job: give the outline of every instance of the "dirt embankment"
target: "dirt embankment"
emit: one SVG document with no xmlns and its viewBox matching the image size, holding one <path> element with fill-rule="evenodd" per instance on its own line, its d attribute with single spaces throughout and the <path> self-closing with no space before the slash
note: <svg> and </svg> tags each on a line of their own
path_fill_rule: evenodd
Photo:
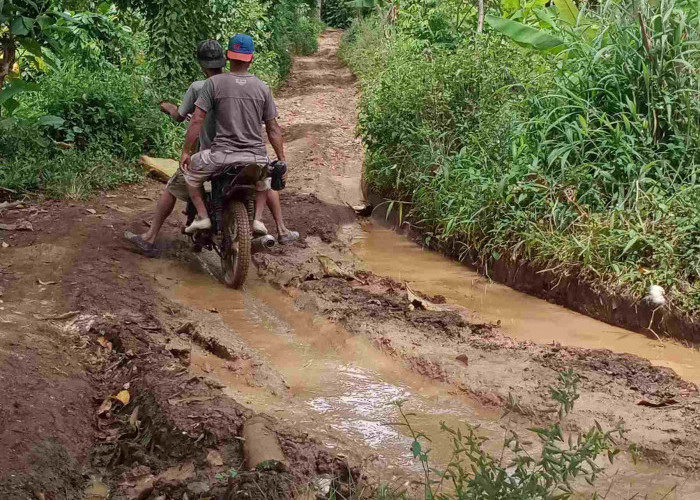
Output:
<svg viewBox="0 0 700 500">
<path fill-rule="evenodd" d="M 229 332 L 224 342 L 205 334 L 220 323 L 215 311 L 195 313 L 159 293 L 169 280 L 143 274 L 143 256 L 132 253 L 121 237 L 125 229 L 142 230 L 153 215 L 151 211 L 162 185 L 150 181 L 80 203 L 37 202 L 0 213 L 3 223 L 29 222 L 32 230 L 0 232 L 0 301 L 0 449 L 9 451 L 0 455 L 0 498 L 91 499 L 114 498 L 290 498 L 320 475 L 331 475 L 347 486 L 363 479 L 342 455 L 329 451 L 314 437 L 279 421 L 274 427 L 289 465 L 287 472 L 272 470 L 243 472 L 242 426 L 253 412 L 231 397 L 206 373 L 220 364 L 235 375 L 271 392 L 285 392 L 287 383 L 262 355 Z M 278 98 L 291 156 L 290 188 L 281 195 L 288 225 L 302 233 L 302 241 L 255 258 L 259 275 L 293 299 L 297 307 L 339 323 L 352 334 L 371 338 L 376 348 L 420 374 L 445 383 L 457 395 L 468 394 L 485 405 L 514 409 L 529 422 L 546 422 L 553 418 L 548 389 L 563 368 L 573 367 L 581 374 L 581 397 L 566 423 L 571 430 L 587 428 L 596 420 L 612 428 L 622 419 L 648 460 L 682 472 L 700 466 L 700 401 L 696 387 L 638 357 L 560 346 L 518 342 L 500 334 L 496 326 L 475 323 L 466 310 L 406 289 L 404 284 L 356 269 L 348 242 L 362 230 L 343 201 L 356 201 L 362 149 L 353 136 L 354 90 L 351 78 L 334 57 L 339 34 L 331 32 L 323 38 L 320 55 L 297 60 L 292 81 Z M 161 241 L 165 265 L 183 266 L 192 258 L 175 217 L 165 227 Z M 203 363 L 193 375 L 193 352 L 208 352 L 215 367 Z M 516 395 L 517 405 L 509 403 L 508 394 Z"/>
</svg>

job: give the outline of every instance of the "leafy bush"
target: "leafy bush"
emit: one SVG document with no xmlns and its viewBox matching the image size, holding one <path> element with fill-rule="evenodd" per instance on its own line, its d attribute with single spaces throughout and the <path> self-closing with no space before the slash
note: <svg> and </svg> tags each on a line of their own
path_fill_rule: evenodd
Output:
<svg viewBox="0 0 700 500">
<path fill-rule="evenodd" d="M 49 115 L 62 119 L 47 129 L 49 136 L 57 141 L 74 142 L 78 149 L 85 149 L 90 145 L 98 145 L 114 154 L 126 159 L 133 159 L 142 154 L 167 153 L 172 139 L 171 129 L 175 126 L 159 112 L 157 100 L 147 88 L 147 80 L 144 76 L 128 73 L 115 68 L 109 68 L 96 72 L 71 66 L 62 71 L 52 72 L 42 81 L 41 92 L 27 94 L 23 104 L 26 109 L 24 115 Z"/>
<path fill-rule="evenodd" d="M 258 0 L 209 0 L 202 2 L 187 0 L 120 0 L 118 11 L 110 4 L 100 4 L 97 12 L 62 12 L 61 7 L 80 9 L 95 8 L 96 2 L 83 1 L 26 3 L 10 1 L 0 4 L 0 40 L 4 54 L 11 50 L 11 65 L 0 64 L 7 85 L 0 89 L 0 183 L 18 191 L 40 189 L 53 196 L 81 196 L 94 189 L 111 187 L 141 178 L 133 160 L 143 154 L 176 158 L 183 139 L 184 126 L 175 124 L 158 110 L 158 100 L 165 99 L 178 102 L 191 81 L 203 78 L 194 53 L 198 43 L 205 38 L 217 38 L 225 45 L 233 33 L 244 32 L 252 35 L 256 43 L 256 56 L 252 71 L 276 88 L 289 71 L 293 53 L 314 53 L 322 26 L 312 15 L 311 6 L 304 0 L 283 0 L 275 3 Z"/>
<path fill-rule="evenodd" d="M 318 22 L 313 20 L 310 5 L 303 0 L 283 0 L 279 2 L 268 2 L 257 0 L 208 0 L 204 1 L 186 0 L 160 0 L 153 2 L 142 0 L 120 0 L 122 7 L 136 8 L 147 19 L 154 78 L 164 85 L 181 87 L 198 77 L 200 70 L 194 55 L 199 42 L 208 38 L 218 39 L 225 47 L 229 37 L 238 32 L 246 33 L 252 36 L 256 45 L 256 57 L 263 59 L 256 67 L 265 69 L 261 76 L 274 86 L 280 83 L 291 67 L 291 56 L 295 53 L 311 53 L 317 49 L 316 40 L 320 31 Z"/>
<path fill-rule="evenodd" d="M 697 46 L 700 41 L 696 28 L 685 23 L 685 14 L 670 2 L 655 6 L 644 3 L 637 17 L 629 3 L 608 2 L 596 13 L 585 14 L 600 27 L 591 38 L 572 30 L 562 53 L 523 50 L 495 33 L 482 36 L 469 30 L 453 31 L 454 48 L 440 37 L 427 37 L 406 27 L 366 20 L 350 29 L 344 39 L 341 54 L 362 79 L 359 129 L 367 147 L 365 176 L 381 193 L 410 207 L 413 220 L 424 228 L 427 239 L 471 257 L 525 259 L 624 292 L 641 295 L 651 282 L 664 286 L 676 305 L 690 312 L 700 311 L 700 219 L 692 208 L 698 203 L 698 153 L 700 106 Z"/>
<path fill-rule="evenodd" d="M 98 144 L 90 145 L 84 150 L 74 148 L 60 149 L 50 140 L 45 138 L 42 130 L 36 125 L 17 125 L 9 130 L 0 130 L 0 149 L 4 157 L 0 159 L 0 185 L 19 192 L 39 190 L 52 197 L 82 198 L 94 190 L 113 188 L 122 183 L 134 182 L 142 178 L 142 171 L 134 166 L 132 162 L 127 162 L 113 155 Z"/>
<path fill-rule="evenodd" d="M 355 14 L 352 8 L 348 6 L 347 0 L 325 0 L 322 5 L 322 18 L 325 23 L 331 27 L 344 29 L 350 26 Z"/>
</svg>

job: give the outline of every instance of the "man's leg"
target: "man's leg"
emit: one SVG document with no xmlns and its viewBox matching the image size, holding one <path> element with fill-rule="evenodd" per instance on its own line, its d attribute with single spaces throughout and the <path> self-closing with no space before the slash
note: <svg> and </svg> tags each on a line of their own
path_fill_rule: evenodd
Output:
<svg viewBox="0 0 700 500">
<path fill-rule="evenodd" d="M 166 187 L 163 191 L 160 198 L 157 203 L 156 209 L 152 223 L 149 229 L 141 235 L 141 238 L 148 243 L 154 244 L 157 236 L 164 222 L 172 212 L 176 202 L 176 197 L 171 194 Z"/>
<path fill-rule="evenodd" d="M 188 194 L 196 210 L 200 220 L 204 220 L 209 218 L 203 198 L 203 190 L 202 185 L 194 185 L 187 181 L 187 188 Z"/>
<path fill-rule="evenodd" d="M 279 244 L 291 243 L 299 238 L 299 232 L 290 230 L 285 225 L 283 219 L 279 192 L 269 188 L 266 192 L 266 197 L 267 205 L 272 214 L 277 227 L 278 237 Z"/>
<path fill-rule="evenodd" d="M 168 182 L 157 204 L 153 220 L 149 230 L 142 234 L 141 237 L 144 241 L 151 244 L 155 243 L 158 234 L 164 222 L 171 213 L 175 205 L 177 199 L 187 202 L 188 196 L 185 180 L 181 170 L 179 168 Z"/>
<path fill-rule="evenodd" d="M 177 199 L 187 200 L 187 192 L 184 178 L 182 172 L 179 170 L 172 176 L 157 203 L 153 221 L 148 231 L 139 235 L 127 231 L 124 236 L 128 240 L 144 253 L 151 254 L 154 249 L 154 244 L 158 234 L 164 222 L 171 213 L 175 205 Z"/>
<path fill-rule="evenodd" d="M 269 188 L 265 193 L 266 203 L 271 213 L 276 224 L 278 234 L 281 235 L 289 232 L 284 223 L 282 214 L 280 198 L 278 192 Z"/>
<path fill-rule="evenodd" d="M 267 191 L 256 191 L 255 208 L 255 214 L 254 218 L 256 221 L 260 221 L 262 217 L 264 208 L 265 208 L 267 201 Z"/>
<path fill-rule="evenodd" d="M 191 161 L 189 171 L 184 175 L 188 194 L 198 214 L 198 220 L 196 220 L 186 228 L 185 233 L 191 233 L 200 229 L 207 229 L 211 227 L 211 222 L 203 198 L 203 185 L 212 175 L 216 168 L 216 164 L 213 162 L 211 150 L 203 150 L 193 155 Z"/>
</svg>

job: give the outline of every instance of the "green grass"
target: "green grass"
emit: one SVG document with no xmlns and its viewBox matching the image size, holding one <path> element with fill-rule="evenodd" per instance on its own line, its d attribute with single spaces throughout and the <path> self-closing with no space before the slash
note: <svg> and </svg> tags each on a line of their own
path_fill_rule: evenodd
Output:
<svg viewBox="0 0 700 500">
<path fill-rule="evenodd" d="M 628 3 L 606 3 L 592 16 L 603 28 L 590 43 L 572 37 L 566 52 L 553 56 L 522 49 L 494 34 L 480 35 L 466 30 L 455 48 L 437 44 L 427 47 L 410 33 L 369 19 L 347 31 L 340 54 L 360 77 L 362 91 L 358 130 L 366 145 L 365 170 L 367 180 L 385 197 L 410 203 L 410 216 L 433 244 L 459 250 L 463 259 L 472 251 L 485 261 L 494 258 L 523 259 L 560 272 L 572 274 L 600 287 L 641 297 L 650 283 L 664 286 L 673 305 L 691 314 L 700 311 L 700 217 L 697 213 L 700 127 L 700 81 L 698 77 L 698 32 L 684 22 L 685 14 L 670 3 L 641 6 L 646 25 L 653 26 L 648 50 L 637 18 L 628 14 Z"/>
</svg>

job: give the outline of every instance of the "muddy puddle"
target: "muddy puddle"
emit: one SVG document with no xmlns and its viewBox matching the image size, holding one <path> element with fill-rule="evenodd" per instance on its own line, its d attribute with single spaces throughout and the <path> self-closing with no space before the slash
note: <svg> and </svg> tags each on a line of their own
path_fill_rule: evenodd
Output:
<svg viewBox="0 0 700 500">
<path fill-rule="evenodd" d="M 446 297 L 448 302 L 461 305 L 473 312 L 475 319 L 491 322 L 501 321 L 501 330 L 513 338 L 541 343 L 559 342 L 564 345 L 588 348 L 605 348 L 616 352 L 629 353 L 648 359 L 655 365 L 670 367 L 683 378 L 700 384 L 700 352 L 669 339 L 661 342 L 638 333 L 612 326 L 559 306 L 490 281 L 475 271 L 432 251 L 426 250 L 391 230 L 374 223 L 367 226 L 363 234 L 356 238 L 352 248 L 354 253 L 361 258 L 368 270 L 407 282 L 417 289 L 432 295 L 438 294 Z"/>
<path fill-rule="evenodd" d="M 499 453 L 506 425 L 525 435 L 530 424 L 515 416 L 501 419 L 499 412 L 482 406 L 446 384 L 441 384 L 414 373 L 370 344 L 365 338 L 354 336 L 338 325 L 295 308 L 292 299 L 258 280 L 251 279 L 244 293 L 228 289 L 206 274 L 186 268 L 179 263 L 151 261 L 146 269 L 162 285 L 161 292 L 170 299 L 201 313 L 214 309 L 226 326 L 225 330 L 206 333 L 225 338 L 235 336 L 260 353 L 265 362 L 284 377 L 288 390 L 277 391 L 227 370 L 225 361 L 203 350 L 193 349 L 191 373 L 213 378 L 225 386 L 225 393 L 254 410 L 273 415 L 281 421 L 308 432 L 326 445 L 362 462 L 373 475 L 396 484 L 411 478 L 416 480 L 420 467 L 410 453 L 411 436 L 405 427 L 390 425 L 401 420 L 395 402 L 403 400 L 413 426 L 431 437 L 432 464 L 439 466 L 450 461 L 452 449 L 447 435 L 439 430 L 443 421 L 452 428 L 479 425 L 481 435 L 487 437 L 486 448 L 493 453 Z M 650 498 L 686 499 L 700 498 L 700 484 L 693 478 L 675 475 L 662 467 L 641 463 L 634 465 L 624 453 L 599 481 L 598 490 L 609 490 L 608 499 L 628 499 L 637 492 Z M 529 451 L 537 454 L 537 445 L 534 438 Z"/>
<path fill-rule="evenodd" d="M 390 424 L 402 420 L 395 402 L 406 401 L 404 410 L 413 414 L 410 419 L 413 426 L 435 438 L 433 459 L 446 463 L 450 457 L 447 436 L 440 436 L 440 423 L 463 428 L 466 424 L 481 425 L 483 434 L 492 437 L 495 446 L 504 433 L 496 411 L 481 407 L 464 396 L 451 392 L 451 388 L 415 374 L 374 347 L 363 337 L 352 336 L 340 326 L 294 308 L 292 300 L 266 284 L 250 280 L 244 293 L 226 288 L 209 276 L 169 263 L 159 263 L 148 271 L 168 282 L 167 296 L 181 304 L 204 311 L 215 308 L 231 332 L 260 353 L 273 369 L 282 375 L 289 389 L 285 394 L 275 394 L 255 382 L 232 373 L 225 368 L 225 361 L 201 350 L 193 351 L 193 372 L 214 378 L 226 386 L 225 392 L 247 406 L 302 428 L 323 440 L 325 444 L 364 459 L 370 468 L 391 470 L 393 474 L 420 469 L 410 453 L 411 438 L 406 428 Z"/>
</svg>

